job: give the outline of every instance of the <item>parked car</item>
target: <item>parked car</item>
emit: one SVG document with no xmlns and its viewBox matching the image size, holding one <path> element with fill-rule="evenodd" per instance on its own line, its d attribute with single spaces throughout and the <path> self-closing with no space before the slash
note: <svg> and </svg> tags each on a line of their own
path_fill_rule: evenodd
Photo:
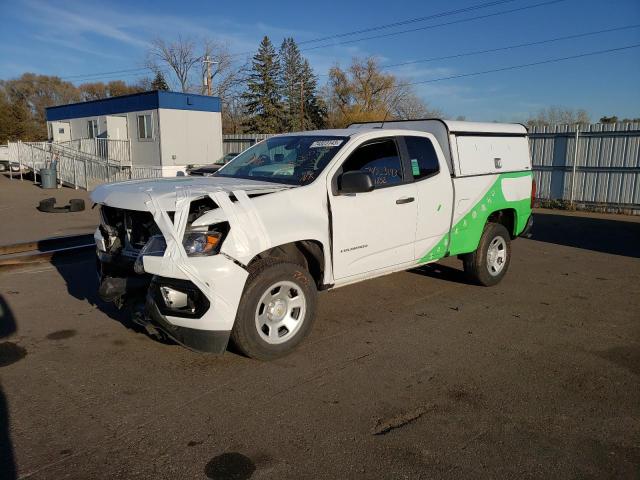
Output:
<svg viewBox="0 0 640 480">
<path fill-rule="evenodd" d="M 274 136 L 244 151 L 211 177 L 144 180 L 98 186 L 90 196 L 101 206 L 102 223 L 95 233 L 101 280 L 99 292 L 103 299 L 122 305 L 145 297 L 144 307 L 135 317 L 150 333 L 163 334 L 195 351 L 223 353 L 230 338 L 245 355 L 266 361 L 287 354 L 310 332 L 316 312 L 318 292 L 435 262 L 445 257 L 459 257 L 470 279 L 488 287 L 501 281 L 510 267 L 512 240 L 527 233 L 532 225 L 531 207 L 535 191 L 526 129 L 523 125 L 424 120 L 351 125 L 348 129 L 303 132 Z"/>
<path fill-rule="evenodd" d="M 8 160 L 0 160 L 0 172 L 8 172 L 19 173 L 20 171 L 20 164 L 16 162 L 11 162 Z"/>
<path fill-rule="evenodd" d="M 194 176 L 210 176 L 217 171 L 223 166 L 225 165 L 238 155 L 238 153 L 228 153 L 212 164 L 201 166 L 196 167 L 187 170 L 187 174 Z"/>
</svg>

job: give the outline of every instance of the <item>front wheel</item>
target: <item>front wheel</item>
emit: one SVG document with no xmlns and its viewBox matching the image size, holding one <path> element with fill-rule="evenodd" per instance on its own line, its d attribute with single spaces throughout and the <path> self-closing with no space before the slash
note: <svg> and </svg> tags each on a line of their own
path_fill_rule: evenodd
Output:
<svg viewBox="0 0 640 480">
<path fill-rule="evenodd" d="M 500 282 L 507 272 L 510 262 L 511 255 L 510 236 L 508 231 L 502 224 L 492 223 L 487 223 L 479 243 L 478 247 L 475 252 L 468 254 L 463 257 L 464 270 L 471 280 L 485 286 L 491 286 Z"/>
<path fill-rule="evenodd" d="M 247 356 L 261 360 L 271 360 L 288 354 L 299 344 L 310 331 L 315 315 L 317 300 L 317 290 L 313 279 L 307 270 L 299 265 L 277 259 L 263 259 L 253 265 L 239 306 L 231 338 L 238 349 Z"/>
</svg>

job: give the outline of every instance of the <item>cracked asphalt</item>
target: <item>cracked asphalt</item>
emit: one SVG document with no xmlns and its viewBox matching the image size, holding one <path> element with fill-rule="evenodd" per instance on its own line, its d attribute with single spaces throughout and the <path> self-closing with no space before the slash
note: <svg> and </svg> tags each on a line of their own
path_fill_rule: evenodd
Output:
<svg viewBox="0 0 640 480">
<path fill-rule="evenodd" d="M 391 275 L 320 294 L 319 313 L 312 334 L 294 354 L 272 363 L 260 363 L 229 352 L 219 357 L 196 354 L 176 345 L 160 343 L 133 329 L 119 313 L 97 301 L 93 257 L 89 254 L 0 275 L 0 468 L 5 478 L 303 479 L 334 478 L 410 479 L 417 478 L 640 478 L 640 217 L 537 211 L 533 239 L 516 239 L 510 271 L 500 286 L 487 288 L 466 284 L 458 260 L 452 259 L 419 270 Z"/>
</svg>

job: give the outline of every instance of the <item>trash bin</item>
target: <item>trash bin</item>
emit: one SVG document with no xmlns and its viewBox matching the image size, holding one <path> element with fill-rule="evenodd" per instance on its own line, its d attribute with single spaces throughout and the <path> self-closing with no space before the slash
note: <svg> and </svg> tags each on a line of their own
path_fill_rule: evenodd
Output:
<svg viewBox="0 0 640 480">
<path fill-rule="evenodd" d="M 55 168 L 44 168 L 40 170 L 41 184 L 41 188 L 48 189 L 52 189 L 56 188 L 56 172 Z"/>
</svg>

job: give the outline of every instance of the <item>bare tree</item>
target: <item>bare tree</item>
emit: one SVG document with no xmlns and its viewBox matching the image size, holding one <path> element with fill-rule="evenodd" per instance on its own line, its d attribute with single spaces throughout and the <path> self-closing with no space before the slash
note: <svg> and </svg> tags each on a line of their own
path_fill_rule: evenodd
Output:
<svg viewBox="0 0 640 480">
<path fill-rule="evenodd" d="M 196 47 L 195 43 L 192 39 L 179 36 L 176 41 L 168 43 L 159 38 L 154 39 L 147 54 L 147 66 L 155 72 L 165 69 L 162 67 L 169 67 L 174 74 L 180 86 L 182 92 L 189 92 L 191 88 L 190 79 L 194 66 L 200 62 L 202 58 L 196 54 Z"/>
<path fill-rule="evenodd" d="M 526 122 L 528 126 L 546 126 L 560 124 L 567 124 L 571 125 L 580 124 L 586 124 L 590 123 L 590 118 L 586 110 L 582 109 L 574 110 L 574 109 L 558 106 L 551 106 L 545 109 L 542 109 L 536 114 L 529 117 Z"/>
<path fill-rule="evenodd" d="M 410 86 L 391 74 L 382 72 L 376 60 L 372 57 L 363 60 L 355 58 L 346 72 L 337 66 L 330 69 L 329 76 L 329 81 L 324 93 L 328 107 L 328 123 L 334 127 L 341 127 L 353 122 L 364 121 L 373 121 L 387 119 L 407 119 L 441 115 L 439 111 L 430 109 L 425 102 L 418 97 Z"/>
</svg>

